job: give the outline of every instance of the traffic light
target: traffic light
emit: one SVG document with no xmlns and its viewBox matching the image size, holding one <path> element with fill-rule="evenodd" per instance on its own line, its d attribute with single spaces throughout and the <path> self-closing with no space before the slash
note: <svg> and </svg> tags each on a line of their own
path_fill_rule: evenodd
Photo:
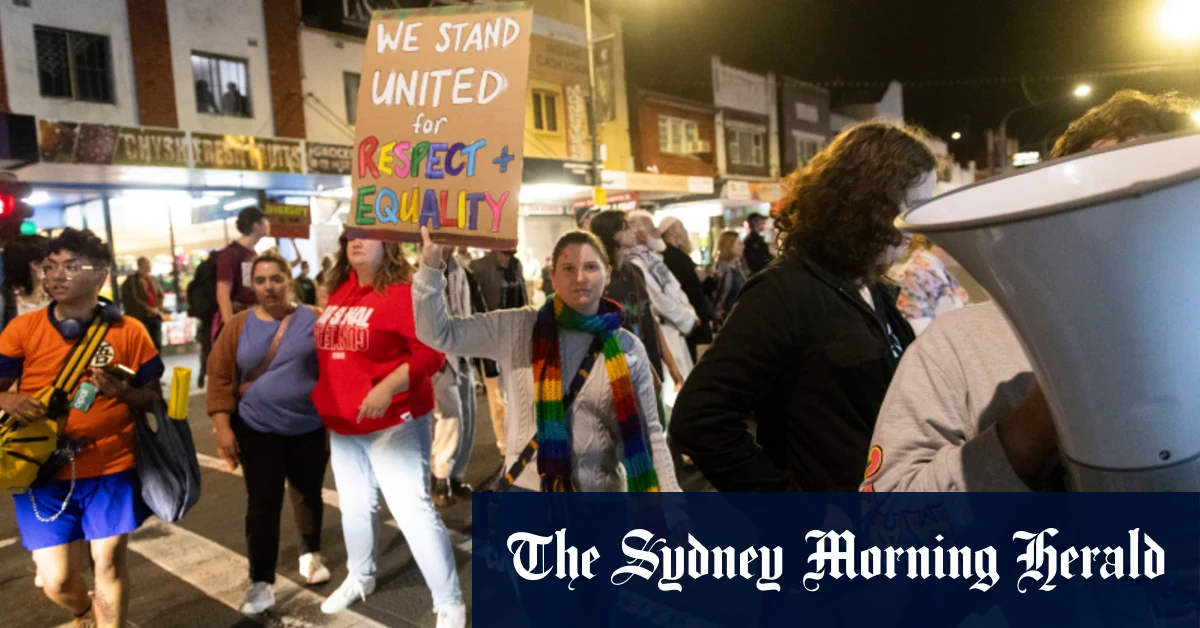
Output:
<svg viewBox="0 0 1200 628">
<path fill-rule="evenodd" d="M 32 208 L 22 200 L 30 195 L 30 186 L 26 183 L 9 180 L 0 180 L 0 245 L 13 239 L 22 233 L 22 224 L 34 215 Z"/>
</svg>

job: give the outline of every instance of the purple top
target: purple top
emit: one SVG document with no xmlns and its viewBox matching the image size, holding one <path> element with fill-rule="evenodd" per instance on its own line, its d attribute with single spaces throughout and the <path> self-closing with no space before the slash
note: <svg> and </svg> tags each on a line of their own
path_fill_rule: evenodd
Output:
<svg viewBox="0 0 1200 628">
<path fill-rule="evenodd" d="M 313 331 L 316 319 L 315 313 L 307 307 L 300 307 L 293 313 L 293 319 L 285 333 L 279 349 L 268 370 L 248 390 L 239 402 L 238 411 L 242 420 L 256 431 L 285 435 L 297 435 L 320 429 L 324 426 L 310 398 L 318 376 L 318 364 L 316 356 Z M 251 311 L 238 341 L 237 362 L 239 371 L 244 377 L 254 371 L 265 356 L 280 323 L 276 321 L 263 321 Z"/>
</svg>

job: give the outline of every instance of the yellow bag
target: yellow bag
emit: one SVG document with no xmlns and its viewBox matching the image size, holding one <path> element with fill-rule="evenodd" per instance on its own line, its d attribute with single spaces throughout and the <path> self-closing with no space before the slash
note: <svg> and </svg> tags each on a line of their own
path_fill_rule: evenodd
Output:
<svg viewBox="0 0 1200 628">
<path fill-rule="evenodd" d="M 62 391 L 56 399 L 63 400 L 69 399 L 68 393 L 75 390 L 111 325 L 105 317 L 97 313 L 87 330 L 73 348 L 52 386 L 45 387 L 35 397 L 57 417 L 43 419 L 18 428 L 14 427 L 15 421 L 7 413 L 0 412 L 0 489 L 16 493 L 23 493 L 39 478 L 39 474 L 48 475 L 57 469 L 43 468 L 59 449 L 59 438 L 70 410 L 67 402 L 55 404 L 56 392 Z M 73 460 L 75 449 L 70 449 L 64 454 L 69 460 Z"/>
<path fill-rule="evenodd" d="M 184 420 L 188 418 L 191 376 L 191 369 L 186 367 L 175 367 L 173 371 L 173 376 L 170 391 L 170 400 L 168 408 L 168 416 L 175 420 Z"/>
<path fill-rule="evenodd" d="M 0 428 L 0 489 L 17 493 L 24 492 L 37 478 L 42 465 L 46 463 L 57 449 L 59 431 L 64 421 L 47 419 L 32 423 L 20 428 Z M 47 404 L 54 389 L 48 387 L 36 396 L 42 403 Z"/>
</svg>

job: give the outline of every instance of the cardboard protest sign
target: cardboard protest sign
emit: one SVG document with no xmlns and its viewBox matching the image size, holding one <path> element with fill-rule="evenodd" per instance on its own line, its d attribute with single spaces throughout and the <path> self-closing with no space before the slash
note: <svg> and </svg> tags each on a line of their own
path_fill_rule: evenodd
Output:
<svg viewBox="0 0 1200 628">
<path fill-rule="evenodd" d="M 532 15 L 528 5 L 518 3 L 459 6 L 429 9 L 376 11 L 369 28 L 358 100 L 356 137 L 352 172 L 354 192 L 346 229 L 349 236 L 400 241 L 420 241 L 420 226 L 428 226 L 436 243 L 508 249 L 516 246 L 523 159 L 523 133 Z"/>
</svg>

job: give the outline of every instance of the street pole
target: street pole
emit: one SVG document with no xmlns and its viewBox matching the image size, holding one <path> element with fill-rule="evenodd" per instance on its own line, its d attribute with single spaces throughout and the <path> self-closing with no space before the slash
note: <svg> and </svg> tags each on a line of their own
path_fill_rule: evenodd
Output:
<svg viewBox="0 0 1200 628">
<path fill-rule="evenodd" d="M 598 135 L 598 126 L 596 100 L 596 80 L 594 50 L 595 42 L 592 24 L 592 17 L 591 0 L 584 0 L 586 38 L 588 61 L 589 84 L 588 107 L 588 120 L 591 142 L 592 162 L 591 166 L 592 176 L 592 185 L 597 188 L 602 186 L 602 173 L 603 165 L 600 158 L 600 143 Z"/>
</svg>

